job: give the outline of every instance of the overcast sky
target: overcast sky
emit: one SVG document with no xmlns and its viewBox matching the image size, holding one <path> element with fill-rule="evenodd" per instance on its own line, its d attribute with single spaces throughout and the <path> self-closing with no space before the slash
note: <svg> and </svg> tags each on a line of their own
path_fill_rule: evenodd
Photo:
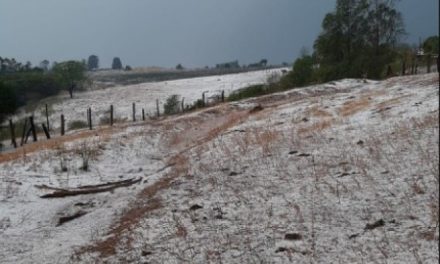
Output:
<svg viewBox="0 0 440 264">
<path fill-rule="evenodd" d="M 179 63 L 191 67 L 201 67 L 235 59 L 247 64 L 265 58 L 271 63 L 292 62 L 299 54 L 302 47 L 311 49 L 314 40 L 320 32 L 323 16 L 334 9 L 336 0 L 0 0 L 0 56 L 14 58 L 22 62 L 29 61 L 37 65 L 41 60 L 58 61 L 70 59 L 85 59 L 92 54 L 99 55 L 101 67 L 109 67 L 113 57 L 119 56 L 124 64 L 135 66 L 159 66 L 172 67 Z M 439 14 L 439 0 L 402 0 L 398 5 L 398 9 L 402 12 L 408 34 L 405 41 L 416 44 L 419 39 L 438 34 Z"/>
</svg>

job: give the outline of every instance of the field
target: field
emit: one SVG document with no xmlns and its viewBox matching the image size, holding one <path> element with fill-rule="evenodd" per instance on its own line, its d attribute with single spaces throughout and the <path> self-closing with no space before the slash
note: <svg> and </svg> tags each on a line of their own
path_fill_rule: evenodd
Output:
<svg viewBox="0 0 440 264">
<path fill-rule="evenodd" d="M 95 125 L 100 123 L 103 120 L 109 118 L 109 113 L 110 105 L 114 105 L 115 119 L 122 120 L 131 120 L 132 116 L 132 103 L 136 103 L 137 113 L 137 118 L 141 119 L 141 111 L 143 107 L 147 115 L 152 116 L 156 116 L 156 100 L 159 100 L 160 113 L 164 113 L 163 105 L 170 95 L 177 94 L 183 98 L 185 106 L 189 106 L 197 100 L 202 98 L 202 93 L 205 92 L 206 101 L 211 102 L 216 98 L 224 91 L 226 96 L 233 91 L 250 85 L 265 83 L 267 79 L 274 74 L 281 75 L 284 68 L 234 74 L 183 79 L 170 81 L 145 83 L 125 86 L 118 86 L 84 92 L 77 92 L 72 100 L 67 93 L 41 102 L 31 111 L 24 108 L 12 119 L 19 120 L 26 116 L 34 114 L 37 125 L 45 121 L 45 103 L 49 104 L 49 121 L 53 130 L 58 130 L 60 126 L 60 115 L 64 114 L 67 123 L 75 121 L 81 121 L 86 122 L 87 119 L 86 114 L 87 108 L 92 107 L 92 118 Z"/>
<path fill-rule="evenodd" d="M 120 123 L 113 127 L 102 126 L 90 131 L 81 130 L 49 141 L 40 141 L 0 155 L 0 260 L 7 263 L 439 263 L 439 78 L 437 73 L 413 76 L 397 77 L 381 81 L 347 79 L 230 103 L 225 103 L 186 114 L 167 117 L 156 120 Z M 85 119 L 85 108 L 92 105 L 98 117 L 104 113 L 110 104 L 115 104 L 119 116 L 131 117 L 131 103 L 135 102 L 153 112 L 155 99 L 177 93 L 190 102 L 198 99 L 206 89 L 211 95 L 221 90 L 229 92 L 252 83 L 263 83 L 268 73 L 245 73 L 229 76 L 209 77 L 120 87 L 78 94 L 74 100 L 61 100 L 51 106 L 56 114 L 64 112 L 68 120 Z M 44 198 L 47 194 L 77 192 L 81 190 L 100 190 L 124 180 L 130 184 L 106 191 L 51 198 Z"/>
</svg>

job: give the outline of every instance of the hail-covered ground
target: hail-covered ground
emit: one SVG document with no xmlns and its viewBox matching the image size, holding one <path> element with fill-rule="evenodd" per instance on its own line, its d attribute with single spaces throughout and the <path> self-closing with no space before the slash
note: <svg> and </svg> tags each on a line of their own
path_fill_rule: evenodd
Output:
<svg viewBox="0 0 440 264">
<path fill-rule="evenodd" d="M 183 100 L 184 108 L 189 107 L 197 100 L 202 98 L 204 93 L 206 103 L 210 103 L 219 99 L 224 90 L 224 96 L 228 96 L 231 92 L 252 85 L 266 83 L 268 79 L 281 76 L 288 68 L 281 68 L 226 75 L 192 78 L 169 81 L 143 83 L 134 85 L 110 87 L 105 89 L 92 90 L 85 92 L 75 92 L 72 100 L 67 93 L 36 103 L 32 111 L 25 107 L 21 109 L 20 114 L 16 115 L 12 120 L 18 120 L 30 115 L 34 115 L 36 124 L 46 122 L 46 110 L 45 105 L 48 104 L 48 109 L 50 125 L 51 129 L 58 130 L 60 126 L 60 117 L 62 113 L 66 121 L 66 129 L 70 131 L 70 124 L 80 121 L 84 123 L 87 122 L 87 109 L 91 107 L 92 113 L 92 121 L 96 125 L 107 123 L 110 117 L 110 106 L 113 105 L 114 109 L 114 120 L 119 121 L 132 120 L 133 107 L 132 106 L 135 102 L 136 119 L 142 119 L 142 110 L 143 108 L 146 116 L 156 116 L 157 112 L 157 101 L 159 104 L 159 111 L 161 115 L 164 111 L 164 105 L 168 97 L 172 95 L 178 95 L 181 102 Z"/>
<path fill-rule="evenodd" d="M 0 155 L 0 258 L 2 263 L 439 263 L 439 102 L 438 73 L 394 78 L 383 81 L 357 80 L 342 80 L 233 103 L 226 103 L 181 115 L 146 121 L 120 123 L 113 127 L 103 126 L 92 131 L 79 131 L 47 141 L 40 141 Z M 59 191 L 79 191 L 82 187 L 97 188 L 125 180 L 136 180 L 134 184 L 102 192 L 55 198 L 41 197 Z M 130 96 L 132 87 L 126 87 L 126 94 Z"/>
</svg>

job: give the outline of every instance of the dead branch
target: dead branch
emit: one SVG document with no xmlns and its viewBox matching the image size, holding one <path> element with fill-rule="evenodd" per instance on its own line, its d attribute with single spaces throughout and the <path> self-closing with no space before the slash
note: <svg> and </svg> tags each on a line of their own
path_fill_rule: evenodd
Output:
<svg viewBox="0 0 440 264">
<path fill-rule="evenodd" d="M 112 182 L 103 184 L 78 187 L 74 189 L 65 190 L 61 189 L 51 193 L 40 196 L 40 198 L 61 198 L 69 196 L 73 196 L 87 194 L 91 194 L 111 191 L 117 188 L 130 186 L 141 181 L 142 177 L 138 179 L 132 179 L 115 182 Z"/>
<path fill-rule="evenodd" d="M 83 211 L 79 211 L 74 214 L 69 216 L 66 216 L 59 218 L 59 222 L 58 222 L 57 226 L 60 226 L 67 222 L 71 221 L 84 215 L 88 213 Z"/>
</svg>

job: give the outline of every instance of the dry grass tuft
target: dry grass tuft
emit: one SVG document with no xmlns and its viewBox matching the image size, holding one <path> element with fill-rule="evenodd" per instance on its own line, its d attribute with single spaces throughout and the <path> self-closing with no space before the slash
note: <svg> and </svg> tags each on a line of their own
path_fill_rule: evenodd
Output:
<svg viewBox="0 0 440 264">
<path fill-rule="evenodd" d="M 316 132 L 320 132 L 330 127 L 335 123 L 335 119 L 328 119 L 326 120 L 322 120 L 313 124 L 309 126 L 300 128 L 297 130 L 298 134 L 306 134 Z"/>
<path fill-rule="evenodd" d="M 369 106 L 370 105 L 370 101 L 368 97 L 367 96 L 363 96 L 362 98 L 356 100 L 352 100 L 345 103 L 344 104 L 339 110 L 339 114 L 344 117 L 347 117 L 355 114 L 363 110 Z"/>
<path fill-rule="evenodd" d="M 330 117 L 334 116 L 330 113 L 322 109 L 321 109 L 317 106 L 313 106 L 313 107 L 308 109 L 305 114 L 307 115 L 305 116 L 311 116 L 320 118 L 323 117 Z"/>
<path fill-rule="evenodd" d="M 256 131 L 255 134 L 255 143 L 261 147 L 264 154 L 270 154 L 271 152 L 271 143 L 275 141 L 280 138 L 280 132 L 276 130 L 272 129 L 259 132 L 261 131 Z"/>
</svg>

